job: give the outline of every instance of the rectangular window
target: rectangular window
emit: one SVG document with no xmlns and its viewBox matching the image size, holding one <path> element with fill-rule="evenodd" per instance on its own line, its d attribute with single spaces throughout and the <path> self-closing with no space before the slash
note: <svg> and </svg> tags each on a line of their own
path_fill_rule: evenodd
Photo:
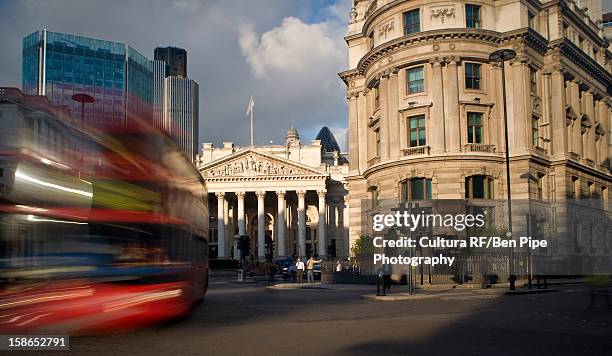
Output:
<svg viewBox="0 0 612 356">
<path fill-rule="evenodd" d="M 408 94 L 420 93 L 424 92 L 424 66 L 419 67 L 411 68 L 407 70 Z"/>
<path fill-rule="evenodd" d="M 411 11 L 404 13 L 404 35 L 407 35 L 419 32 L 420 30 L 420 9 L 416 9 Z"/>
<path fill-rule="evenodd" d="M 483 113 L 469 112 L 467 113 L 468 129 L 468 143 L 483 143 Z"/>
<path fill-rule="evenodd" d="M 531 13 L 533 12 L 528 12 L 528 27 L 532 29 L 536 30 L 535 23 L 535 14 Z"/>
<path fill-rule="evenodd" d="M 426 136 L 425 119 L 425 115 L 419 115 L 413 116 L 408 118 L 409 136 L 409 147 L 415 147 L 422 146 L 426 145 Z"/>
<path fill-rule="evenodd" d="M 537 116 L 533 116 L 532 119 L 532 130 L 531 128 L 532 134 L 532 146 L 534 147 L 538 147 L 539 145 L 539 119 Z"/>
<path fill-rule="evenodd" d="M 539 200 L 543 200 L 543 186 L 544 176 L 538 176 L 537 180 L 536 181 L 536 194 L 535 199 Z"/>
<path fill-rule="evenodd" d="M 421 200 L 432 199 L 432 180 L 424 178 L 414 178 L 402 182 L 402 198 L 404 201 L 413 200 Z"/>
<path fill-rule="evenodd" d="M 587 183 L 588 191 L 588 198 L 590 199 L 594 199 L 595 197 L 595 185 L 593 182 L 589 182 Z"/>
<path fill-rule="evenodd" d="M 379 87 L 378 85 L 373 88 L 374 92 L 374 108 L 375 110 L 379 108 L 380 106 L 380 94 Z"/>
<path fill-rule="evenodd" d="M 480 9 L 481 7 L 478 5 L 470 4 L 466 4 L 466 27 L 469 28 L 481 28 Z"/>
<path fill-rule="evenodd" d="M 481 78 L 480 71 L 481 65 L 476 63 L 465 63 L 465 85 L 467 89 L 480 89 L 480 84 Z"/>
<path fill-rule="evenodd" d="M 580 199 L 581 197 L 580 181 L 578 177 L 572 177 L 572 198 L 575 199 Z"/>
<path fill-rule="evenodd" d="M 530 89 L 532 94 L 537 95 L 537 72 L 535 69 L 531 68 L 530 71 Z"/>
<path fill-rule="evenodd" d="M 487 176 L 483 175 L 473 175 L 475 176 L 470 176 L 465 179 L 465 199 L 492 199 L 493 195 L 493 185 L 494 187 L 493 179 Z"/>
<path fill-rule="evenodd" d="M 380 157 L 380 151 L 381 141 L 380 132 L 380 128 L 378 128 L 374 130 L 375 140 L 375 148 L 376 156 L 379 157 Z"/>
</svg>

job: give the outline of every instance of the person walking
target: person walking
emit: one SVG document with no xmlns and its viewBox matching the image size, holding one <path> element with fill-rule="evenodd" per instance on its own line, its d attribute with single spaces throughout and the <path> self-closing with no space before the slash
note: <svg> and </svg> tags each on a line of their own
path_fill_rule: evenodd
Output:
<svg viewBox="0 0 612 356">
<path fill-rule="evenodd" d="M 298 284 L 302 284 L 303 282 L 303 278 L 305 267 L 305 265 L 303 261 L 298 256 L 295 266 L 296 266 L 297 278 L 297 282 Z"/>
<path fill-rule="evenodd" d="M 310 256 L 307 262 L 307 279 L 308 283 L 313 283 L 314 281 L 314 265 L 321 262 L 321 260 L 315 260 L 313 256 Z"/>
<path fill-rule="evenodd" d="M 338 258 L 336 265 L 336 272 L 341 272 L 342 270 L 342 265 L 340 260 Z"/>
</svg>

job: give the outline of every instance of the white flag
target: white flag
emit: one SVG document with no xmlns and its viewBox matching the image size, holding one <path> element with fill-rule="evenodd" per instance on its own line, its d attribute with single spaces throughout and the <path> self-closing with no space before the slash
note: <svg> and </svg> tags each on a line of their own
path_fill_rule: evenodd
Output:
<svg viewBox="0 0 612 356">
<path fill-rule="evenodd" d="M 253 111 L 254 103 L 253 97 L 251 94 L 250 98 L 245 115 L 246 116 L 248 116 Z"/>
</svg>

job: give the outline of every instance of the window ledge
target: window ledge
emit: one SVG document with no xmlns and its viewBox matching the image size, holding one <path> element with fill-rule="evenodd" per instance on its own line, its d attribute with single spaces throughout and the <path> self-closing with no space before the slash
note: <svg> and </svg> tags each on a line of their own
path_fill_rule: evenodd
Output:
<svg viewBox="0 0 612 356">
<path fill-rule="evenodd" d="M 471 143 L 469 143 L 464 146 L 465 147 L 465 151 L 469 152 L 488 153 L 495 153 L 496 149 L 496 146 L 491 144 Z"/>
<path fill-rule="evenodd" d="M 425 145 L 426 146 L 422 146 L 403 148 L 402 151 L 404 156 L 416 156 L 429 155 L 429 151 L 430 147 Z"/>
</svg>

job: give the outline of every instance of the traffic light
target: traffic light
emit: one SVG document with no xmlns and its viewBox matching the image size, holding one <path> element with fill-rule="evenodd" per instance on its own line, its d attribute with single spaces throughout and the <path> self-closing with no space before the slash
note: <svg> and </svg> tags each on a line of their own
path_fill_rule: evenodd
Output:
<svg viewBox="0 0 612 356">
<path fill-rule="evenodd" d="M 242 256 L 248 256 L 250 253 L 250 240 L 248 236 L 242 235 L 239 239 L 238 244 L 238 248 L 240 251 Z"/>
<path fill-rule="evenodd" d="M 272 239 L 271 238 L 267 238 L 265 243 L 266 255 L 267 260 L 270 261 L 272 260 L 274 251 L 274 243 Z"/>
</svg>

